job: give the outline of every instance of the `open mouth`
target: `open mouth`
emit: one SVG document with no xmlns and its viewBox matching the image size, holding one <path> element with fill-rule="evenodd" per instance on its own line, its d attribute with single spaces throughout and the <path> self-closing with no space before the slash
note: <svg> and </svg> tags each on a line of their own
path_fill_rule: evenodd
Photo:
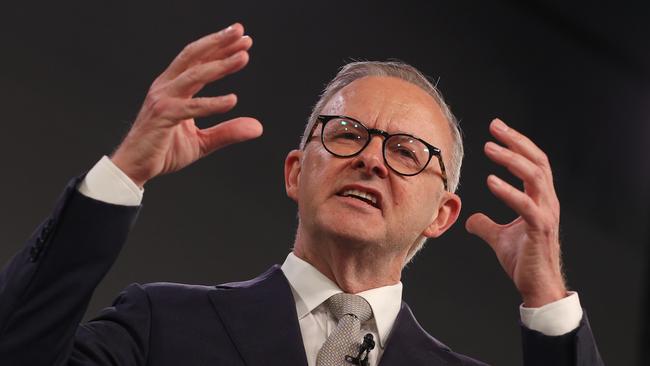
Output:
<svg viewBox="0 0 650 366">
<path fill-rule="evenodd" d="M 357 199 L 362 201 L 376 208 L 380 209 L 379 201 L 376 195 L 368 192 L 364 192 L 356 189 L 345 189 L 336 195 L 343 197 L 349 197 Z"/>
</svg>

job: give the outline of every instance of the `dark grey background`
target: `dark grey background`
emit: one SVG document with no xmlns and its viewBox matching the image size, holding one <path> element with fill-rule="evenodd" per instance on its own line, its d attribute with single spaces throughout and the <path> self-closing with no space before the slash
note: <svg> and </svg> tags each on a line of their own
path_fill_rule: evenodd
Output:
<svg viewBox="0 0 650 366">
<path fill-rule="evenodd" d="M 578 290 L 608 365 L 647 365 L 647 279 L 650 209 L 650 159 L 646 148 L 650 141 L 650 27 L 648 6 L 628 2 L 567 2 L 551 1 L 465 1 L 402 3 L 384 1 L 270 2 L 165 1 L 147 2 L 52 2 L 40 4 L 3 4 L 0 19 L 0 102 L 2 117 L 0 201 L 0 265 L 8 260 L 46 214 L 68 179 L 89 169 L 101 155 L 110 153 L 126 132 L 152 80 L 187 42 L 240 20 L 255 40 L 248 69 L 206 90 L 205 94 L 237 92 L 241 104 L 227 116 L 252 115 L 264 122 L 265 132 L 261 139 L 225 149 L 176 174 L 157 179 L 147 185 L 143 209 L 138 222 L 117 263 L 96 292 L 87 316 L 108 305 L 119 291 L 131 282 L 172 281 L 209 284 L 251 278 L 274 263 L 281 263 L 289 252 L 296 224 L 294 203 L 285 197 L 282 170 L 285 153 L 296 145 L 305 120 L 323 85 L 346 60 L 400 58 L 435 78 L 463 125 L 467 153 L 460 192 L 464 205 L 460 220 L 443 238 L 432 242 L 404 273 L 405 295 L 425 329 L 455 349 L 496 365 L 519 365 L 518 295 L 487 245 L 463 231 L 464 220 L 474 211 L 483 210 L 504 222 L 514 215 L 491 195 L 483 183 L 490 172 L 505 173 L 482 156 L 489 120 L 498 115 L 531 137 L 550 155 L 562 208 L 562 234 L 565 266 L 570 286 Z M 201 121 L 206 126 L 222 118 Z"/>
</svg>

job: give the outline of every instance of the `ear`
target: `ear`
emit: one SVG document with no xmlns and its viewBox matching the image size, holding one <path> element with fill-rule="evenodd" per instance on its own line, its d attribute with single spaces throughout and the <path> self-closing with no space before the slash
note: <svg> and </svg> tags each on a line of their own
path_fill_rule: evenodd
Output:
<svg viewBox="0 0 650 366">
<path fill-rule="evenodd" d="M 298 202 L 298 196 L 301 166 L 301 162 L 303 151 L 299 150 L 291 150 L 288 154 L 285 160 L 284 168 L 285 186 L 287 196 L 294 200 L 294 201 Z"/>
<path fill-rule="evenodd" d="M 428 238 L 436 238 L 440 236 L 450 228 L 456 221 L 460 213 L 462 204 L 459 196 L 453 193 L 445 192 L 438 209 L 437 215 L 433 217 L 433 222 L 428 226 L 422 234 L 423 235 Z"/>
</svg>

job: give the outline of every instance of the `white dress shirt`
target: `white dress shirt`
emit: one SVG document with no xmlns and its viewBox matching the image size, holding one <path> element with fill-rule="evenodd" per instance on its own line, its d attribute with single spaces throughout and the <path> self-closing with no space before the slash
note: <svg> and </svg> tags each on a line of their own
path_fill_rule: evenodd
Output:
<svg viewBox="0 0 650 366">
<path fill-rule="evenodd" d="M 290 285 L 295 301 L 299 324 L 309 366 L 316 365 L 317 354 L 330 333 L 336 328 L 338 322 L 323 303 L 331 296 L 343 292 L 339 287 L 310 264 L 290 253 L 281 268 Z M 370 304 L 374 318 L 361 325 L 362 334 L 373 333 L 376 345 L 369 355 L 369 365 L 375 366 L 381 356 L 401 306 L 402 282 L 365 291 L 355 294 L 362 297 Z"/>
<path fill-rule="evenodd" d="M 312 266 L 290 253 L 281 268 L 289 281 L 294 297 L 303 340 L 309 365 L 315 365 L 316 355 L 327 336 L 336 325 L 336 321 L 321 304 L 332 295 L 342 291 L 336 285 Z M 140 188 L 104 155 L 88 173 L 78 188 L 79 192 L 88 197 L 111 204 L 136 206 L 141 203 L 144 190 Z M 538 308 L 527 308 L 520 304 L 520 317 L 524 326 L 549 336 L 555 336 L 567 333 L 577 328 L 582 317 L 582 310 L 577 292 L 569 292 L 567 297 Z M 372 333 L 375 338 L 377 345 L 370 355 L 370 364 L 374 366 L 381 356 L 400 308 L 402 288 L 401 282 L 394 285 L 369 290 L 358 294 L 366 299 L 371 305 L 375 318 L 362 326 L 362 330 Z"/>
</svg>

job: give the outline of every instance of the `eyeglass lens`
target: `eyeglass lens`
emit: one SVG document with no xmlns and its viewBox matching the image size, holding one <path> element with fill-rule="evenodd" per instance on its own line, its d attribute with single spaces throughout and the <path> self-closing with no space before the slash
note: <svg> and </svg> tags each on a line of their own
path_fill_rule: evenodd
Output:
<svg viewBox="0 0 650 366">
<path fill-rule="evenodd" d="M 393 169 L 402 174 L 415 174 L 421 171 L 427 164 L 430 156 L 428 148 L 420 141 L 410 136 L 398 134 L 393 135 L 384 142 L 384 154 L 387 164 Z M 325 124 L 323 131 L 323 143 L 328 150 L 336 155 L 343 156 L 351 156 L 360 152 L 367 144 L 370 138 L 369 131 L 362 125 L 354 121 L 347 120 L 340 118 L 336 118 Z"/>
</svg>

